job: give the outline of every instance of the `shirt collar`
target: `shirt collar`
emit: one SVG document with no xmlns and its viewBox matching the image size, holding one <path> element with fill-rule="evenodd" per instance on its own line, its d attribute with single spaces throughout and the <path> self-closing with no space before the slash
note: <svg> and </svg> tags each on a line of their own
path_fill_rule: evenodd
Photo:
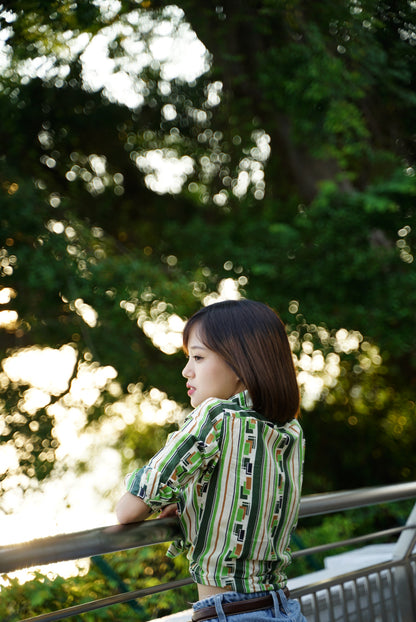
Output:
<svg viewBox="0 0 416 622">
<path fill-rule="evenodd" d="M 248 390 L 245 390 L 241 392 L 236 394 L 231 398 L 230 399 L 235 402 L 241 407 L 247 409 L 252 409 L 253 405 L 252 399 L 251 398 L 248 392 Z"/>
</svg>

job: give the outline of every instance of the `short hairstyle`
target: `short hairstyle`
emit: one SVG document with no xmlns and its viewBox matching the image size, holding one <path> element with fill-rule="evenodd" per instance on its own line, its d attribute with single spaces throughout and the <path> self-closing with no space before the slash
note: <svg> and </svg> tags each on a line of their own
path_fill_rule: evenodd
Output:
<svg viewBox="0 0 416 622">
<path fill-rule="evenodd" d="M 223 301 L 201 308 L 186 323 L 183 334 L 183 349 L 188 354 L 188 344 L 191 330 L 197 326 L 200 338 L 206 347 L 215 352 L 230 366 L 244 384 L 253 402 L 253 408 L 267 419 L 280 424 L 284 424 L 298 416 L 300 399 L 293 358 L 285 328 L 277 313 L 267 305 L 253 300 L 242 299 Z"/>
</svg>

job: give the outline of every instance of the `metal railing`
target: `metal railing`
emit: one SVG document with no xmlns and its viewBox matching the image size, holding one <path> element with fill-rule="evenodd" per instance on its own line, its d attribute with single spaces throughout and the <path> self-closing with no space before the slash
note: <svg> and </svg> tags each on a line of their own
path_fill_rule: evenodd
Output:
<svg viewBox="0 0 416 622">
<path fill-rule="evenodd" d="M 391 558 L 380 563 L 342 573 L 338 572 L 307 584 L 291 588 L 292 597 L 300 599 L 302 609 L 309 622 L 416 622 L 416 612 L 416 507 L 416 503 L 405 525 L 298 551 L 293 554 L 294 558 L 323 552 L 343 546 L 360 544 L 381 537 L 399 535 Z M 118 525 L 40 539 L 25 543 L 0 547 L 0 573 L 7 573 L 32 566 L 71 560 L 167 542 L 180 536 L 180 529 L 176 519 L 170 518 L 123 526 Z M 365 488 L 349 491 L 306 496 L 301 499 L 299 519 L 408 499 L 416 498 L 416 482 L 381 487 Z M 188 578 L 152 587 L 118 594 L 90 602 L 29 618 L 22 622 L 52 622 L 113 605 L 127 602 L 170 589 L 176 589 L 193 582 Z"/>
</svg>

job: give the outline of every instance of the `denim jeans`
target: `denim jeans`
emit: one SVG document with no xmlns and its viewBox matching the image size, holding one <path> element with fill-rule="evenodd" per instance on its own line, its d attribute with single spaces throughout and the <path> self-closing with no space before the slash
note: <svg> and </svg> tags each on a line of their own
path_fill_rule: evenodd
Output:
<svg viewBox="0 0 416 622">
<path fill-rule="evenodd" d="M 282 590 L 279 590 L 280 606 L 275 592 L 269 592 L 249 593 L 245 594 L 236 592 L 223 592 L 194 603 L 193 607 L 194 611 L 210 606 L 216 606 L 217 617 L 211 618 L 204 622 L 268 622 L 272 621 L 285 622 L 308 622 L 301 612 L 299 602 L 293 599 L 287 599 Z M 257 611 L 228 615 L 224 614 L 222 607 L 222 603 L 234 602 L 267 595 L 269 594 L 273 595 L 274 607 Z"/>
</svg>

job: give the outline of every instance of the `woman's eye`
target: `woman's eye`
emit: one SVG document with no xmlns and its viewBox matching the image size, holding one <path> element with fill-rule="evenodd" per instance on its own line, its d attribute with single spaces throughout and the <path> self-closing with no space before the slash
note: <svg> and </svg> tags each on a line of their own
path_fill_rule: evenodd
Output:
<svg viewBox="0 0 416 622">
<path fill-rule="evenodd" d="M 195 361 L 203 360 L 201 359 L 204 357 L 199 356 L 198 357 L 197 355 L 193 357 Z"/>
</svg>

